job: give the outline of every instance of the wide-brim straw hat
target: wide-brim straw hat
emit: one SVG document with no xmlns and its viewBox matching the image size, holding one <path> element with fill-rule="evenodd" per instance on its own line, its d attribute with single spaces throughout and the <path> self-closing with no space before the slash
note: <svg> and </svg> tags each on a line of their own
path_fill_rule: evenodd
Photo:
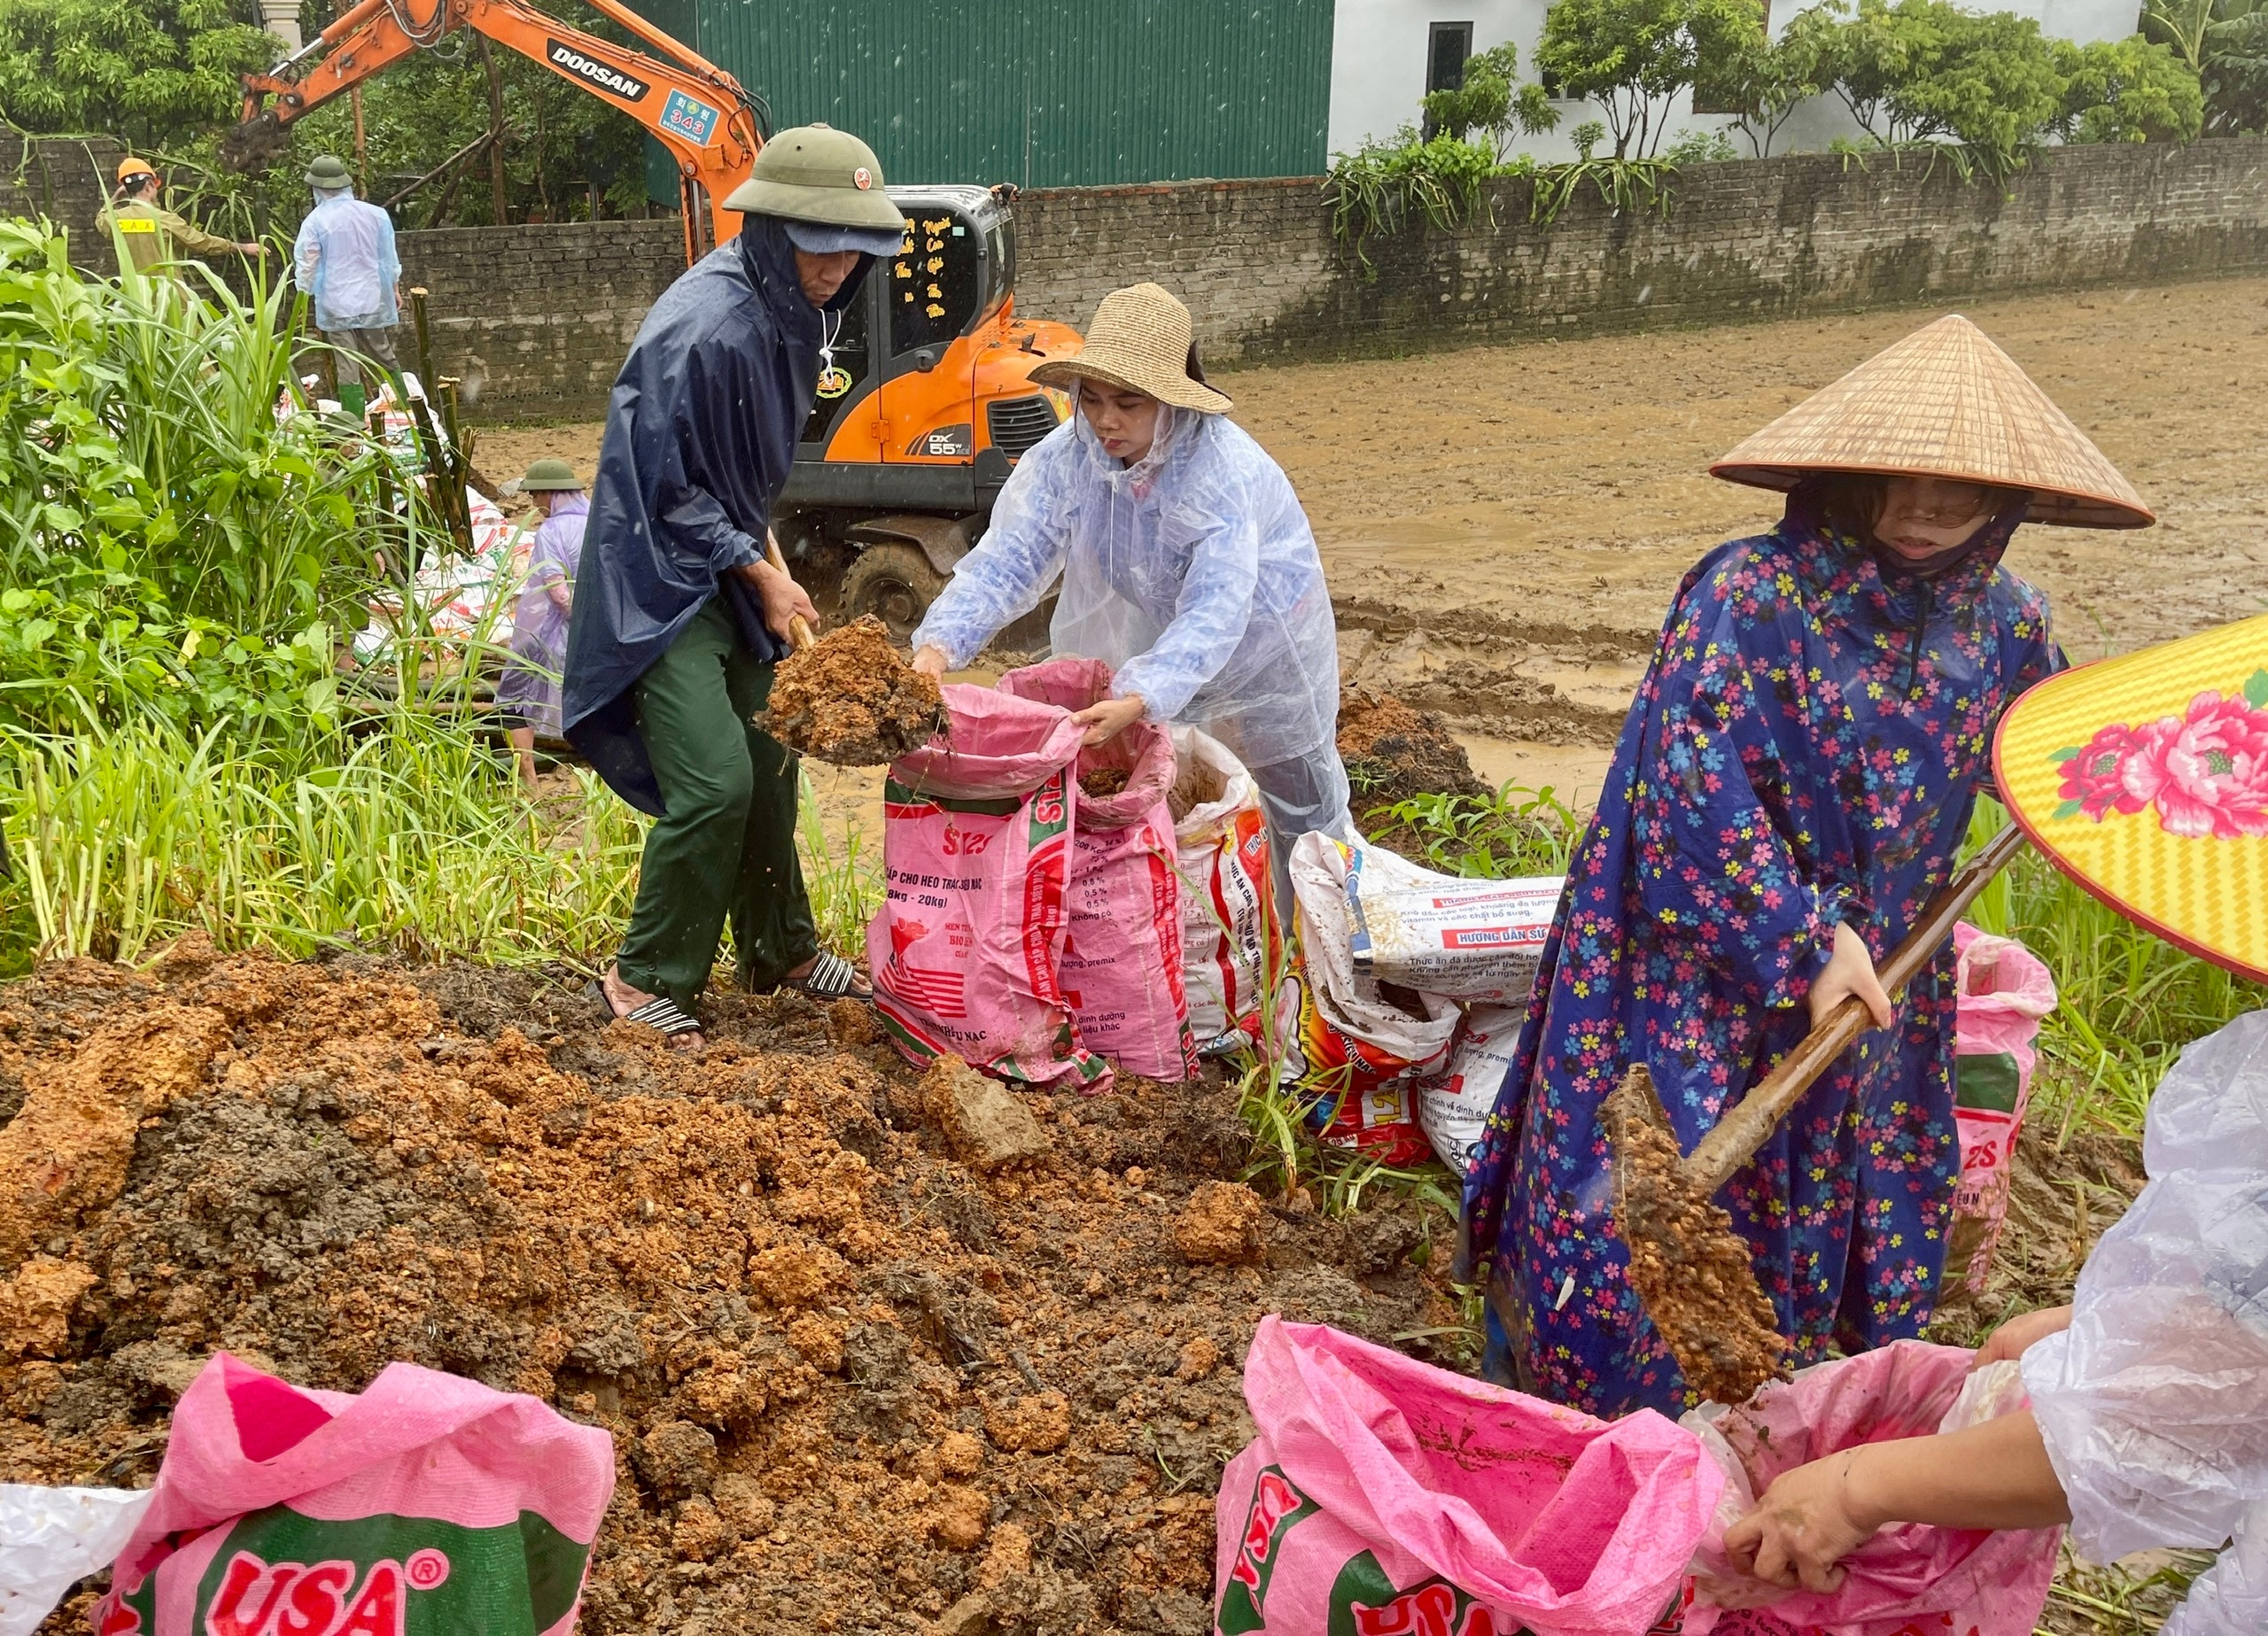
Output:
<svg viewBox="0 0 2268 1636">
<path fill-rule="evenodd" d="M 2004 714 L 1992 756 L 1998 787 L 2015 819 L 2054 865 L 2116 911 L 2194 954 L 2249 978 L 2268 981 L 2268 616 L 2263 614 L 2177 641 L 2059 673 L 2029 690 Z"/>
<path fill-rule="evenodd" d="M 1844 472 L 1936 477 L 2028 490 L 2034 495 L 2025 520 L 2084 527 L 2129 528 L 2152 525 L 2155 516 L 2120 472 L 2012 360 L 1969 319 L 1954 314 L 1936 321 L 1868 360 L 1747 438 L 1710 468 L 1712 475 L 1732 482 L 1786 492 L 1812 472 Z"/>
<path fill-rule="evenodd" d="M 881 167 L 870 146 L 850 133 L 817 123 L 780 131 L 763 145 L 751 166 L 748 179 L 724 199 L 726 209 L 897 235 L 902 239 L 905 228 L 905 213 L 888 197 Z"/>
<path fill-rule="evenodd" d="M 1031 369 L 1029 378 L 1042 384 L 1072 391 L 1082 378 L 1144 393 L 1176 407 L 1216 415 L 1231 407 L 1231 399 L 1192 375 L 1191 367 L 1195 359 L 1192 321 L 1186 306 L 1168 291 L 1151 282 L 1113 291 L 1104 298 L 1087 332 L 1084 347 L 1074 356 Z"/>
</svg>

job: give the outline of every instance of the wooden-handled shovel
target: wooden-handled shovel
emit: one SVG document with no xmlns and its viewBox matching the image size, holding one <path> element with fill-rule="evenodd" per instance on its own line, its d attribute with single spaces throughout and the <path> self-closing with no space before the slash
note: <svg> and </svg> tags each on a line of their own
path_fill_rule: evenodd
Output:
<svg viewBox="0 0 2268 1636">
<path fill-rule="evenodd" d="M 1632 1066 L 1604 1111 L 1615 1151 L 1617 1229 L 1629 1251 L 1628 1279 L 1690 1385 L 1705 1398 L 1726 1403 L 1741 1403 L 1766 1381 L 1784 1376 L 1786 1343 L 1776 1329 L 1776 1312 L 1755 1277 L 1750 1248 L 1713 1197 L 1736 1171 L 1749 1161 L 1817 1079 L 1872 1025 L 1864 1002 L 1848 996 L 1702 1138 L 1690 1156 L 1682 1157 L 1645 1065 Z M 1981 890 L 2025 844 L 2020 830 L 2006 827 L 1940 889 L 1877 973 L 1893 1001 L 1938 952 Z"/>
<path fill-rule="evenodd" d="M 811 647 L 819 640 L 809 622 L 800 614 L 793 614 L 790 618 L 788 640 L 791 649 L 798 651 Z M 784 558 L 775 535 L 767 529 L 766 542 L 766 555 L 771 565 L 783 576 L 792 580 L 793 576 Z"/>
</svg>

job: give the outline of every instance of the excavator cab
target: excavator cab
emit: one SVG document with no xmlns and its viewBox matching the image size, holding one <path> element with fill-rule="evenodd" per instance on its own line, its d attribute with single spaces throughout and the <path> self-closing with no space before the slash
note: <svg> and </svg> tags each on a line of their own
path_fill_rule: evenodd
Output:
<svg viewBox="0 0 2268 1636">
<path fill-rule="evenodd" d="M 811 563 L 820 585 L 840 574 L 837 605 L 843 618 L 874 613 L 901 639 L 909 634 L 955 564 L 975 541 L 1014 462 L 1068 415 L 1068 399 L 1029 380 L 1033 366 L 1078 349 L 1078 334 L 1062 324 L 1021 321 L 1014 313 L 1015 237 L 1006 192 L 967 185 L 891 189 L 908 224 L 898 255 L 872 269 L 857 301 L 827 334 L 815 407 L 802 431 L 796 465 L 782 495 L 775 526 L 789 556 Z"/>
</svg>

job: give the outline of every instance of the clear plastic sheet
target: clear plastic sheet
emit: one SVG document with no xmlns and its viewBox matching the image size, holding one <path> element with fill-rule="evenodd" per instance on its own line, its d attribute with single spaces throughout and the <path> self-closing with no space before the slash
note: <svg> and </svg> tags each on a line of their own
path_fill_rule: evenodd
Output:
<svg viewBox="0 0 2268 1636">
<path fill-rule="evenodd" d="M 2071 1328 L 2033 1345 L 2022 1369 L 2048 1454 L 2072 1507 L 2074 1544 L 2100 1562 L 2148 1547 L 2233 1546 L 2166 1631 L 2185 1636 L 2268 1630 L 2268 1012 L 2252 1012 L 2188 1048 L 2155 1095 L 2144 1137 L 2150 1183 L 2089 1258 L 2078 1281 Z"/>
<path fill-rule="evenodd" d="M 151 1491 L 0 1484 L 0 1636 L 30 1636 L 75 1582 L 109 1565 L 126 1544 L 152 1498 Z"/>
<path fill-rule="evenodd" d="M 1063 581 L 1051 632 L 1055 653 L 1103 659 L 1116 673 L 1116 696 L 1141 695 L 1150 718 L 1200 726 L 1252 767 L 1309 757 L 1333 744 L 1338 703 L 1338 656 L 1333 618 L 1312 532 L 1287 477 L 1250 436 L 1225 418 L 1161 407 L 1157 455 L 1126 469 L 1107 455 L 1077 415 L 1024 455 L 998 501 L 989 530 L 933 604 L 913 642 L 938 646 L 955 667 L 967 664 L 996 631 L 1036 607 L 1060 575 Z"/>
</svg>

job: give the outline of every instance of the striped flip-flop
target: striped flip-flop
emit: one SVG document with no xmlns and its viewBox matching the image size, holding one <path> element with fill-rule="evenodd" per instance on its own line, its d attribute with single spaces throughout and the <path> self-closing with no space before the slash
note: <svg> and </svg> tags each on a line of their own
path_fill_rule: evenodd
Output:
<svg viewBox="0 0 2268 1636">
<path fill-rule="evenodd" d="M 787 981 L 782 986 L 803 993 L 815 999 L 827 1000 L 849 997 L 869 1002 L 873 997 L 870 990 L 863 992 L 858 988 L 858 968 L 832 951 L 821 949 L 805 976 Z"/>
<path fill-rule="evenodd" d="M 665 996 L 649 1001 L 626 1012 L 614 1012 L 617 1020 L 654 1027 L 668 1038 L 701 1031 L 702 1024 Z M 612 1004 L 601 983 L 594 980 L 586 987 L 586 995 L 600 1001 L 612 1012 Z"/>
</svg>

